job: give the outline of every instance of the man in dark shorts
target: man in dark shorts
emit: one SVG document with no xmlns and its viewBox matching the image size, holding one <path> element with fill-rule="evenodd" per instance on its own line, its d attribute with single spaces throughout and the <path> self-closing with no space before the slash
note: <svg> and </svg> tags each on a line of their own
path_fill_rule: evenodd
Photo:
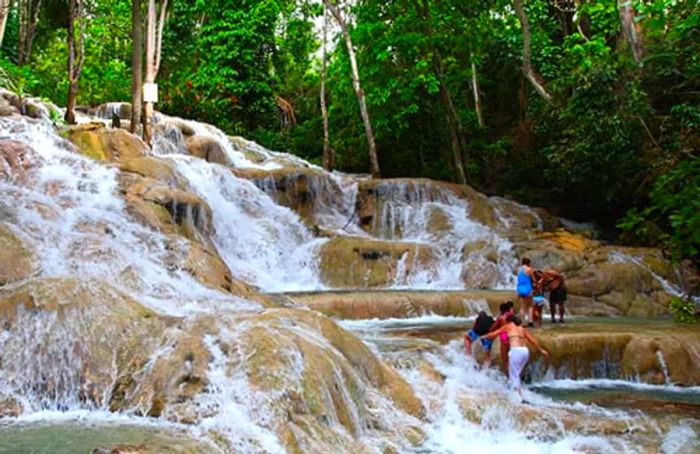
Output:
<svg viewBox="0 0 700 454">
<path fill-rule="evenodd" d="M 464 343 L 467 356 L 472 356 L 472 343 L 489 332 L 494 323 L 494 319 L 484 311 L 480 311 L 470 330 L 464 335 Z M 491 356 L 492 340 L 488 339 L 481 339 L 481 343 L 485 351 L 485 366 L 488 367 L 491 361 Z"/>
<path fill-rule="evenodd" d="M 564 323 L 564 304 L 567 299 L 567 290 L 564 278 L 561 273 L 553 269 L 549 269 L 544 272 L 544 281 L 546 288 L 550 293 L 549 298 L 551 319 L 552 323 L 556 323 L 556 309 L 558 305 L 559 319 L 559 323 Z"/>
</svg>

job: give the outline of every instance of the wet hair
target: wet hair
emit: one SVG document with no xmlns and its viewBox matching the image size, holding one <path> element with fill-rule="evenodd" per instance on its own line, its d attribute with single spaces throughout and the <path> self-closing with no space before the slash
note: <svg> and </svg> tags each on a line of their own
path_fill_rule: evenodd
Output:
<svg viewBox="0 0 700 454">
<path fill-rule="evenodd" d="M 507 317 L 506 321 L 510 323 L 511 322 L 515 324 L 517 326 L 521 326 L 522 324 L 522 320 L 519 316 L 513 315 L 511 315 Z"/>
<path fill-rule="evenodd" d="M 511 310 L 512 309 L 514 308 L 515 304 L 513 301 L 510 300 L 505 303 Z"/>
<path fill-rule="evenodd" d="M 499 305 L 499 310 L 501 314 L 505 314 L 506 313 L 510 310 L 510 305 L 509 307 L 508 303 L 503 303 Z"/>
<path fill-rule="evenodd" d="M 531 260 L 529 258 L 525 257 L 521 260 L 522 265 L 529 266 L 531 265 Z"/>
</svg>

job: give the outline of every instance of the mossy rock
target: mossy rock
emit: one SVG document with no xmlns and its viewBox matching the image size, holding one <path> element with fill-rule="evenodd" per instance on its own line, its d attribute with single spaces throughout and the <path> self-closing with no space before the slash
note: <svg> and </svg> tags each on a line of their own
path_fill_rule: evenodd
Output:
<svg viewBox="0 0 700 454">
<path fill-rule="evenodd" d="M 229 165 L 230 163 L 223 146 L 216 140 L 210 137 L 193 135 L 195 136 L 188 137 L 185 145 L 190 155 L 203 159 L 209 162 L 225 165 Z"/>
<path fill-rule="evenodd" d="M 172 162 L 168 160 L 156 157 L 141 157 L 120 163 L 120 169 L 124 172 L 130 172 L 135 173 L 144 177 L 149 177 L 157 180 L 169 186 L 181 189 L 184 189 L 187 185 L 187 181 L 177 170 Z"/>
<path fill-rule="evenodd" d="M 8 378 L 10 388 L 30 389 L 35 386 L 37 377 L 46 377 L 46 398 L 56 395 L 101 407 L 106 405 L 114 379 L 113 372 L 126 368 L 138 358 L 148 358 L 155 347 L 156 334 L 163 331 L 166 323 L 151 310 L 103 282 L 74 279 L 45 278 L 33 280 L 0 292 L 0 322 L 8 334 L 1 342 L 3 354 L 3 374 Z"/>
<path fill-rule="evenodd" d="M 407 276 L 414 265 L 418 263 L 425 265 L 435 260 L 429 246 L 410 243 L 389 242 L 372 240 L 356 237 L 336 237 L 322 245 L 320 253 L 320 272 L 323 282 L 330 286 L 338 288 L 346 287 L 359 288 L 385 287 L 394 281 L 406 276 L 397 276 L 400 261 L 405 259 L 405 272 Z"/>
<path fill-rule="evenodd" d="M 138 137 L 122 129 L 114 129 L 105 127 L 103 123 L 88 123 L 84 124 L 70 126 L 68 130 L 68 138 L 77 148 L 80 153 L 95 160 L 102 161 L 116 162 L 125 161 L 145 156 L 148 151 L 148 146 Z"/>
</svg>

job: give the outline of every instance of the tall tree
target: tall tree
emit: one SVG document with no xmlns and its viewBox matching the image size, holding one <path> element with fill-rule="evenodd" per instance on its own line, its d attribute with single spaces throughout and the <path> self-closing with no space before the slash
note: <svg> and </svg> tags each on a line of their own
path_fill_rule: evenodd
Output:
<svg viewBox="0 0 700 454">
<path fill-rule="evenodd" d="M 146 71 L 145 82 L 149 84 L 154 84 L 160 65 L 161 58 L 162 40 L 165 22 L 167 17 L 168 0 L 161 0 L 159 19 L 156 17 L 157 9 L 156 0 L 149 0 L 147 22 L 146 53 Z M 150 145 L 152 136 L 154 104 L 151 100 L 144 103 L 144 129 L 143 133 L 144 141 Z"/>
<path fill-rule="evenodd" d="M 375 140 L 367 107 L 364 91 L 362 90 L 356 56 L 352 40 L 349 31 L 348 24 L 344 18 L 339 5 L 330 0 L 323 0 L 324 4 L 332 14 L 341 30 L 346 46 L 350 62 L 353 87 L 357 97 L 361 115 L 363 121 L 369 147 L 370 169 L 372 175 L 375 179 L 380 177 L 380 171 Z"/>
<path fill-rule="evenodd" d="M 523 0 L 514 0 L 516 13 L 521 24 L 523 40 L 522 61 L 522 70 L 526 78 L 531 84 L 539 95 L 548 103 L 552 103 L 552 96 L 540 81 L 539 76 L 533 68 L 531 60 L 531 32 L 528 19 L 523 4 Z"/>
<path fill-rule="evenodd" d="M 42 0 L 18 0 L 18 16 L 19 20 L 18 37 L 18 64 L 23 65 L 28 63 L 31 56 L 33 42 L 36 35 Z"/>
<path fill-rule="evenodd" d="M 69 84 L 65 119 L 68 124 L 75 124 L 75 115 L 74 110 L 78 89 L 78 83 L 83 67 L 85 53 L 84 48 L 85 35 L 84 24 L 85 17 L 83 0 L 69 0 L 68 4 L 69 10 L 69 15 L 67 27 L 68 59 L 68 74 Z"/>
<path fill-rule="evenodd" d="M 326 100 L 327 55 L 327 42 L 328 16 L 327 7 L 324 3 L 323 14 L 322 47 L 322 64 L 320 78 L 320 103 L 323 125 L 323 165 L 326 170 L 331 171 L 334 166 L 334 153 L 330 146 L 329 133 L 329 121 Z"/>
<path fill-rule="evenodd" d="M 431 20 L 430 6 L 428 0 L 421 0 L 421 3 L 416 3 L 416 8 L 419 16 L 426 25 L 425 32 L 429 40 L 432 56 L 432 62 L 433 72 L 439 84 L 439 94 L 449 132 L 451 145 L 453 156 L 453 164 L 458 180 L 462 184 L 467 184 L 466 175 L 464 169 L 464 161 L 463 154 L 466 150 L 463 142 L 463 127 L 458 113 L 453 101 L 451 93 L 445 80 L 445 72 L 442 55 L 434 41 L 434 33 Z"/>
<path fill-rule="evenodd" d="M 3 39 L 7 21 L 9 13 L 11 6 L 11 0 L 0 0 L 0 48 L 2 45 Z"/>
<path fill-rule="evenodd" d="M 477 117 L 478 125 L 483 128 L 484 122 L 482 112 L 481 101 L 479 92 L 478 79 L 477 69 L 472 55 L 471 68 L 471 72 L 472 80 L 471 84 L 475 106 L 475 112 Z"/>
<path fill-rule="evenodd" d="M 132 84 L 132 104 L 130 130 L 132 133 L 136 132 L 141 120 L 143 80 L 143 28 L 142 5 L 142 0 L 132 0 L 132 54 L 131 58 Z"/>
</svg>

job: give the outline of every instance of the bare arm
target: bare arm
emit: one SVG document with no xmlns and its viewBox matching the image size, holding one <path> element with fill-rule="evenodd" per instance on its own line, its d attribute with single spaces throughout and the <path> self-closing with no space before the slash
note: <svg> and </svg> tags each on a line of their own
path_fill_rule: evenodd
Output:
<svg viewBox="0 0 700 454">
<path fill-rule="evenodd" d="M 480 337 L 482 338 L 491 339 L 495 339 L 500 333 L 505 331 L 506 327 L 507 326 L 502 326 L 502 327 L 483 336 Z"/>
<path fill-rule="evenodd" d="M 545 349 L 541 347 L 538 341 L 525 329 L 523 329 L 523 333 L 526 340 L 537 349 L 546 357 L 549 356 L 549 352 Z"/>
</svg>

